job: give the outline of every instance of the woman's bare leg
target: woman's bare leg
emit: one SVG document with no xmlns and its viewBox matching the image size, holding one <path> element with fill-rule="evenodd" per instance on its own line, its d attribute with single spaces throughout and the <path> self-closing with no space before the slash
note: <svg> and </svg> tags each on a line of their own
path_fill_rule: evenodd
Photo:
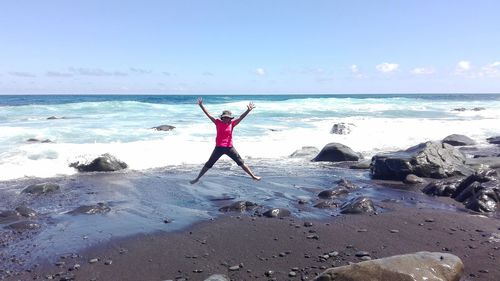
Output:
<svg viewBox="0 0 500 281">
<path fill-rule="evenodd" d="M 257 180 L 257 181 L 261 180 L 261 177 L 254 175 L 250 168 L 245 164 L 242 164 L 241 167 L 246 173 L 252 177 L 252 179 Z"/>
<path fill-rule="evenodd" d="M 209 168 L 205 166 L 204 165 L 200 172 L 198 176 L 193 180 L 190 181 L 191 184 L 194 184 L 199 181 L 199 179 L 211 168 Z"/>
</svg>

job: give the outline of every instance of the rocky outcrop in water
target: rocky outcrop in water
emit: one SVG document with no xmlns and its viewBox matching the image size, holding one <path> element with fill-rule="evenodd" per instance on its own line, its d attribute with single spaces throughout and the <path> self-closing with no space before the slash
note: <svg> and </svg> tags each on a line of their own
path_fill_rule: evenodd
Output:
<svg viewBox="0 0 500 281">
<path fill-rule="evenodd" d="M 154 127 L 150 128 L 158 131 L 170 131 L 176 128 L 175 126 L 167 125 L 161 125 L 159 126 Z"/>
<path fill-rule="evenodd" d="M 318 197 L 324 199 L 328 199 L 348 194 L 351 190 L 358 189 L 359 187 L 351 182 L 345 179 L 340 179 L 340 180 L 336 182 L 336 185 L 334 189 L 330 189 L 321 191 L 318 195 Z"/>
<path fill-rule="evenodd" d="M 493 137 L 487 138 L 487 141 L 491 144 L 500 144 L 500 136 L 497 136 Z"/>
<path fill-rule="evenodd" d="M 351 148 L 342 144 L 338 143 L 328 143 L 312 161 L 325 161 L 332 162 L 353 161 L 357 161 L 361 158 L 359 153 L 354 152 Z"/>
<path fill-rule="evenodd" d="M 427 280 L 456 281 L 460 280 L 464 272 L 464 266 L 460 258 L 454 255 L 446 253 L 430 252 L 419 252 L 411 254 L 399 255 L 390 257 L 362 262 L 355 264 L 328 269 L 322 273 L 314 280 L 319 281 L 348 281 L 359 280 L 382 281 L 416 281 Z"/>
<path fill-rule="evenodd" d="M 441 141 L 444 143 L 445 143 L 449 144 L 453 146 L 458 146 L 475 145 L 476 143 L 474 140 L 464 135 L 454 134 L 453 134 L 446 137 Z"/>
<path fill-rule="evenodd" d="M 372 200 L 366 197 L 357 197 L 345 203 L 341 206 L 341 213 L 344 214 L 356 214 L 371 213 L 375 213 L 375 208 L 373 203 Z"/>
<path fill-rule="evenodd" d="M 258 204 L 248 201 L 238 201 L 226 206 L 220 208 L 219 211 L 226 212 L 239 212 L 250 211 L 256 209 L 258 206 Z"/>
<path fill-rule="evenodd" d="M 40 139 L 34 138 L 30 138 L 26 140 L 26 142 L 31 143 L 51 143 L 53 142 L 49 139 L 42 140 Z"/>
<path fill-rule="evenodd" d="M 411 147 L 404 151 L 400 151 L 377 155 L 373 156 L 370 169 L 371 176 L 376 179 L 402 180 L 409 174 L 413 174 L 420 177 L 437 178 L 444 178 L 456 175 L 468 175 L 472 173 L 472 169 L 465 165 L 465 157 L 459 150 L 448 144 L 439 142 L 427 142 Z"/>
<path fill-rule="evenodd" d="M 46 194 L 52 192 L 54 192 L 60 189 L 60 185 L 53 183 L 37 183 L 39 184 L 34 184 L 27 187 L 21 193 L 25 193 L 37 195 Z"/>
<path fill-rule="evenodd" d="M 290 155 L 290 157 L 295 158 L 301 158 L 308 157 L 312 158 L 319 153 L 319 149 L 315 148 L 317 147 L 307 146 L 305 146 L 298 150 L 297 150 Z"/>
<path fill-rule="evenodd" d="M 425 187 L 422 191 L 427 194 L 441 196 L 449 196 L 464 204 L 466 208 L 479 212 L 493 212 L 497 210 L 500 203 L 500 179 L 496 170 L 484 169 L 485 170 L 480 170 L 464 179 L 442 180 L 431 183 Z"/>
<path fill-rule="evenodd" d="M 353 124 L 349 123 L 345 123 L 341 122 L 343 123 L 337 123 L 333 125 L 331 131 L 329 132 L 333 134 L 346 135 L 351 133 L 351 127 L 354 126 Z"/>
<path fill-rule="evenodd" d="M 94 214 L 103 214 L 109 212 L 111 209 L 107 204 L 103 203 L 98 203 L 94 205 L 83 205 L 67 213 L 74 215 L 83 214 L 91 215 Z"/>
<path fill-rule="evenodd" d="M 273 218 L 279 218 L 286 217 L 291 215 L 291 213 L 289 210 L 282 208 L 274 208 L 266 211 L 262 214 L 264 217 Z"/>
<path fill-rule="evenodd" d="M 127 164 L 119 160 L 115 157 L 107 153 L 91 161 L 89 164 L 82 164 L 77 162 L 70 164 L 70 167 L 76 168 L 80 172 L 106 172 L 122 170 L 127 168 L 128 166 Z"/>
</svg>

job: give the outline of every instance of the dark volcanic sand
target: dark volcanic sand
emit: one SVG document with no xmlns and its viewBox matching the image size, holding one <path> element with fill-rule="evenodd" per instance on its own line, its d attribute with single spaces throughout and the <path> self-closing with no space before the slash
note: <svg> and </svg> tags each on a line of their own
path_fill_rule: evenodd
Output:
<svg viewBox="0 0 500 281">
<path fill-rule="evenodd" d="M 450 252 L 460 257 L 466 266 L 463 280 L 500 280 L 500 224 L 498 219 L 459 212 L 405 207 L 395 203 L 384 203 L 387 212 L 376 215 L 344 215 L 320 221 L 312 221 L 312 227 L 304 227 L 304 221 L 295 218 L 273 219 L 234 214 L 198 224 L 181 232 L 147 234 L 113 240 L 78 253 L 79 257 L 74 258 L 56 259 L 66 263 L 58 268 L 54 263 L 40 265 L 31 272 L 25 272 L 5 280 L 32 280 L 36 277 L 46 281 L 46 275 L 60 273 L 74 275 L 77 280 L 175 280 L 180 277 L 189 280 L 203 280 L 212 274 L 225 274 L 233 280 L 291 280 L 311 279 L 326 268 L 361 261 L 354 254 L 358 251 L 368 251 L 373 259 L 399 254 L 421 251 Z M 318 257 L 335 251 L 339 254 L 324 261 Z M 77 270 L 67 271 L 76 263 L 82 266 Z M 288 277 L 293 268 L 297 271 L 297 277 Z M 242 268 L 233 271 L 228 268 L 242 264 Z M 98 257 L 98 262 L 92 264 L 87 261 Z M 270 270 L 275 272 L 268 277 L 264 273 Z M 320 239 L 306 238 L 316 234 Z M 109 260 L 113 261 L 109 266 L 104 263 Z M 61 280 L 58 275 L 54 280 Z"/>
</svg>

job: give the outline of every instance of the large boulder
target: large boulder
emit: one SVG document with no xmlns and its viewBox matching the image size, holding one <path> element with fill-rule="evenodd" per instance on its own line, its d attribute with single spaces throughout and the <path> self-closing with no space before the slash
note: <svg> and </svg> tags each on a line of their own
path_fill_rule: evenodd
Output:
<svg viewBox="0 0 500 281">
<path fill-rule="evenodd" d="M 435 178 L 444 178 L 456 175 L 468 175 L 472 173 L 471 169 L 465 165 L 465 156 L 459 150 L 448 144 L 439 142 L 427 142 L 411 147 L 404 151 L 400 151 L 377 155 L 373 156 L 370 171 L 373 178 L 379 179 L 402 180 L 409 174 L 413 174 L 420 177 Z"/>
<path fill-rule="evenodd" d="M 444 143 L 451 144 L 449 145 L 456 146 L 475 145 L 476 143 L 474 140 L 464 135 L 454 134 L 453 134 L 444 138 L 442 141 Z"/>
<path fill-rule="evenodd" d="M 77 162 L 70 164 L 70 167 L 76 168 L 80 172 L 107 172 L 121 170 L 127 168 L 128 166 L 127 164 L 119 160 L 115 157 L 107 153 L 95 159 L 88 164 L 82 164 Z"/>
<path fill-rule="evenodd" d="M 22 193 L 34 194 L 35 195 L 46 194 L 50 192 L 54 192 L 60 189 L 60 185 L 53 183 L 37 183 L 39 184 L 34 184 L 30 185 L 23 190 Z"/>
<path fill-rule="evenodd" d="M 355 152 L 349 147 L 339 143 L 328 143 L 312 161 L 327 161 L 332 162 L 353 161 L 358 161 L 360 158 L 360 154 Z"/>
<path fill-rule="evenodd" d="M 454 255 L 446 253 L 430 252 L 416 252 L 418 253 L 399 255 L 380 259 L 365 261 L 355 264 L 328 269 L 315 279 L 317 281 L 348 281 L 359 280 L 382 281 L 419 281 L 423 280 L 456 281 L 460 280 L 464 272 L 464 266 L 460 258 Z"/>
</svg>

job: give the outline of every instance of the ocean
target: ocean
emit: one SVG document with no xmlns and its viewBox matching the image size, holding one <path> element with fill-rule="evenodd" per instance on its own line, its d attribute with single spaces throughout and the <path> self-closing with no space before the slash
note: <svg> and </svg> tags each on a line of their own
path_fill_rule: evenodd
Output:
<svg viewBox="0 0 500 281">
<path fill-rule="evenodd" d="M 68 166 L 75 161 L 89 161 L 104 153 L 110 153 L 128 164 L 131 170 L 144 170 L 163 167 L 202 164 L 208 159 L 215 143 L 215 128 L 196 104 L 198 96 L 190 95 L 0 95 L 0 181 L 34 177 L 43 178 L 76 174 L 76 170 Z M 269 159 L 279 159 L 283 162 L 290 161 L 289 155 L 304 146 L 312 146 L 320 149 L 329 142 L 337 142 L 347 145 L 367 158 L 381 151 L 404 149 L 427 140 L 439 140 L 451 134 L 465 134 L 481 144 L 486 144 L 486 138 L 500 134 L 500 94 L 437 94 L 413 95 L 381 94 L 370 95 L 202 95 L 207 109 L 216 117 L 226 108 L 238 116 L 245 111 L 248 102 L 253 101 L 257 107 L 234 131 L 234 144 L 243 158 L 258 161 Z M 342 135 L 331 133 L 333 124 L 345 123 L 351 133 Z M 176 126 L 173 131 L 157 131 L 150 128 L 161 125 Z M 27 141 L 36 138 L 39 142 Z"/>
</svg>

